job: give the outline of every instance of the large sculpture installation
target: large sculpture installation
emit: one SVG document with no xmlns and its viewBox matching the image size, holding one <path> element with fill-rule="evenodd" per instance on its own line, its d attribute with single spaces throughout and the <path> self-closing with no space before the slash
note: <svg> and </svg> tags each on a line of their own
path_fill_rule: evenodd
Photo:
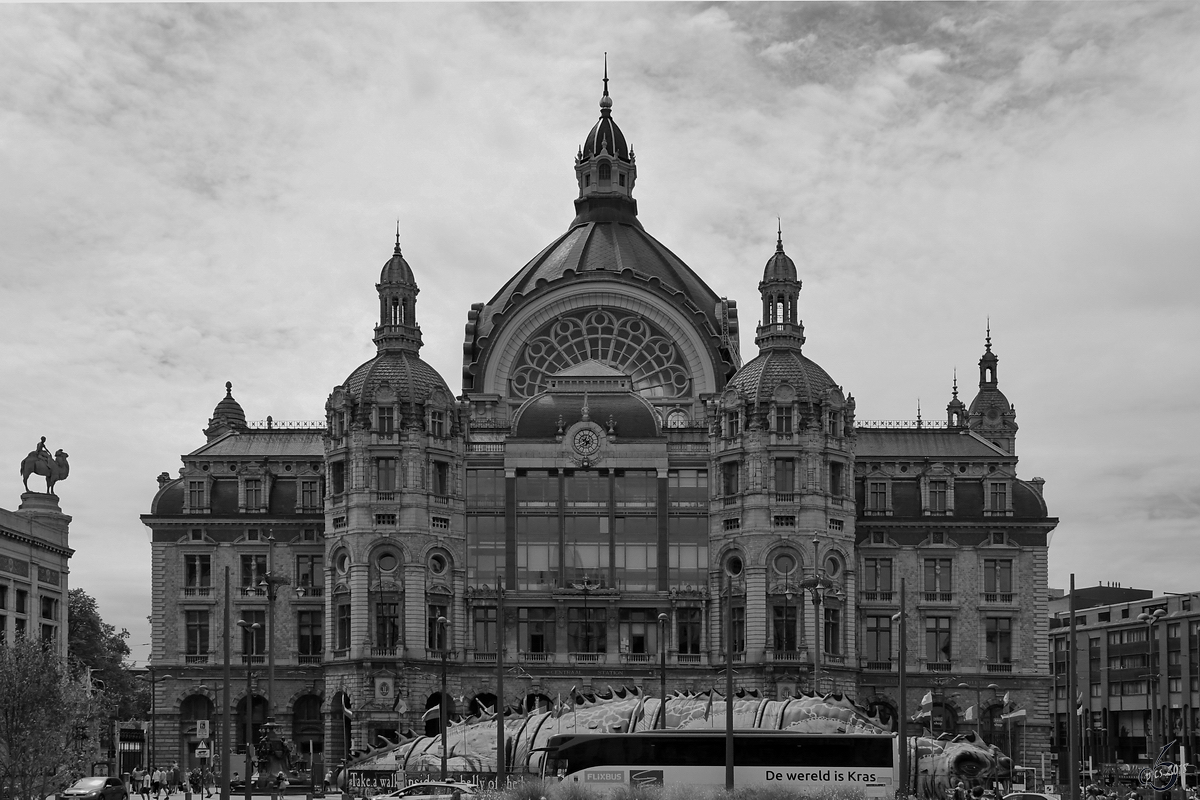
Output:
<svg viewBox="0 0 1200 800">
<path fill-rule="evenodd" d="M 636 689 L 611 690 L 607 696 L 574 695 L 555 709 L 521 714 L 506 709 L 504 722 L 507 770 L 514 776 L 541 774 L 544 745 L 551 736 L 562 733 L 624 733 L 662 728 L 662 702 Z M 1009 777 L 1012 761 L 997 748 L 971 735 L 909 737 L 908 758 L 915 796 L 929 800 L 941 800 L 960 779 L 968 787 L 988 787 Z M 823 695 L 807 694 L 782 700 L 769 700 L 752 691 L 739 691 L 734 698 L 734 728 L 760 729 L 827 734 L 864 733 L 892 733 L 892 727 L 840 694 Z M 497 721 L 491 711 L 452 722 L 447 731 L 447 771 L 454 773 L 496 773 Z M 442 738 L 437 736 L 418 736 L 352 753 L 345 770 L 425 772 L 441 768 Z M 666 702 L 666 729 L 706 727 L 724 730 L 725 699 L 714 692 L 670 694 Z M 336 777 L 339 786 L 346 787 L 346 771 Z"/>
</svg>

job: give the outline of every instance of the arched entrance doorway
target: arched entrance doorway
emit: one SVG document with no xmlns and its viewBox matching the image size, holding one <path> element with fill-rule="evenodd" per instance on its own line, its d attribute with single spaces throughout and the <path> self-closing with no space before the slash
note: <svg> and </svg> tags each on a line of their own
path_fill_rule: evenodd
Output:
<svg viewBox="0 0 1200 800">
<path fill-rule="evenodd" d="M 442 696 L 440 692 L 435 692 L 429 696 L 425 705 L 426 713 L 423 717 L 425 736 L 437 736 L 441 730 L 441 712 L 434 710 L 440 705 Z M 446 720 L 452 719 L 455 713 L 454 701 L 452 695 L 447 694 Z"/>
</svg>

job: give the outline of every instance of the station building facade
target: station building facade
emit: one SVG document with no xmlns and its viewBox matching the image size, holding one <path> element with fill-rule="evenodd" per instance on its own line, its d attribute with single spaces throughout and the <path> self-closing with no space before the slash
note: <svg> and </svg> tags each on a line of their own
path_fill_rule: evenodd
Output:
<svg viewBox="0 0 1200 800">
<path fill-rule="evenodd" d="M 199 448 L 185 456 L 178 477 L 164 472 L 148 515 L 155 561 L 153 660 L 170 678 L 159 683 L 160 759 L 190 760 L 198 724 L 217 708 L 222 631 L 231 628 L 235 663 L 254 669 L 250 690 L 231 688 L 238 729 L 274 718 L 282 734 L 319 764 L 335 764 L 350 751 L 404 731 L 435 732 L 439 721 L 424 712 L 440 703 L 443 660 L 454 715 L 502 705 L 525 710 L 610 686 L 635 685 L 656 692 L 660 653 L 666 651 L 668 691 L 704 691 L 719 683 L 729 636 L 740 687 L 775 694 L 843 691 L 887 718 L 897 714 L 899 587 L 906 586 L 910 702 L 939 733 L 975 728 L 967 709 L 980 699 L 989 731 L 1002 703 L 989 684 L 1030 709 L 1029 736 L 1049 744 L 1046 548 L 1053 527 L 1038 480 L 1017 478 L 1016 412 L 999 388 L 990 335 L 979 363 L 979 390 L 969 406 L 953 393 L 943 421 L 858 422 L 853 397 L 805 354 L 800 277 L 779 236 L 762 272 L 755 357 L 742 362 L 737 308 L 642 227 L 634 197 L 638 162 L 614 118 L 606 85 L 597 121 L 574 157 L 578 192 L 572 224 L 486 301 L 468 310 L 459 392 L 421 358 L 417 278 L 397 243 L 377 282 L 376 354 L 331 391 L 318 423 L 248 423 L 228 384 Z M 228 566 L 233 583 L 228 626 L 221 578 Z M 497 698 L 498 660 L 507 677 Z"/>
</svg>

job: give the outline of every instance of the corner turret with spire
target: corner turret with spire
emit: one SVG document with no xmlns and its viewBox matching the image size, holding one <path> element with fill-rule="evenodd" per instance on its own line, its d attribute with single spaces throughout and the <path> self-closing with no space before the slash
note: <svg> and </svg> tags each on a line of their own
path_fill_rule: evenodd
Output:
<svg viewBox="0 0 1200 800">
<path fill-rule="evenodd" d="M 768 349 L 801 349 L 805 339 L 803 323 L 798 319 L 798 297 L 802 287 L 794 261 L 783 251 L 781 222 L 777 221 L 777 249 L 766 264 L 762 280 L 758 286 L 762 301 L 762 317 L 757 329 L 755 342 L 763 352 Z"/>
<path fill-rule="evenodd" d="M 417 324 L 415 312 L 416 297 L 419 292 L 413 273 L 401 252 L 399 225 L 397 221 L 396 239 L 393 255 L 385 264 L 381 272 L 380 282 L 376 286 L 380 302 L 379 321 L 375 328 L 374 339 L 378 353 L 402 351 L 418 354 L 422 345 L 420 326 Z"/>
<path fill-rule="evenodd" d="M 967 426 L 969 430 L 985 438 L 1008 453 L 1015 454 L 1015 440 L 1017 428 L 1015 408 L 998 388 L 997 366 L 999 358 L 992 352 L 989 319 L 985 343 L 985 351 L 979 361 L 979 391 L 967 410 Z"/>
<path fill-rule="evenodd" d="M 637 205 L 631 194 L 636 180 L 635 155 L 612 116 L 613 102 L 608 90 L 607 61 L 605 53 L 603 93 L 600 102 L 600 118 L 588 134 L 575 159 L 575 169 L 579 191 L 575 204 L 577 214 L 573 223 L 619 221 L 642 227 L 636 219 Z"/>
</svg>

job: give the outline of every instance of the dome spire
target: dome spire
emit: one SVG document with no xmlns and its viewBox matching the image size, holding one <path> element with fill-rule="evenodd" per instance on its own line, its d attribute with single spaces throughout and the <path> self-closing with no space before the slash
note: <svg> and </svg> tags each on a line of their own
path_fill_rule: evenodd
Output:
<svg viewBox="0 0 1200 800">
<path fill-rule="evenodd" d="M 400 245 L 400 222 L 397 218 L 396 225 L 394 256 L 402 256 Z"/>
<path fill-rule="evenodd" d="M 987 319 L 986 328 L 985 351 L 990 353 L 991 351 L 990 321 L 990 315 L 988 315 L 986 319 Z"/>
<path fill-rule="evenodd" d="M 781 222 L 781 218 L 777 216 L 777 246 L 776 253 L 782 254 L 784 252 L 782 242 Z"/>
<path fill-rule="evenodd" d="M 602 116 L 607 116 L 611 114 L 612 100 L 609 94 L 608 85 L 609 79 L 607 73 L 607 54 L 605 51 L 604 56 L 603 91 L 602 96 L 599 103 Z"/>
</svg>

